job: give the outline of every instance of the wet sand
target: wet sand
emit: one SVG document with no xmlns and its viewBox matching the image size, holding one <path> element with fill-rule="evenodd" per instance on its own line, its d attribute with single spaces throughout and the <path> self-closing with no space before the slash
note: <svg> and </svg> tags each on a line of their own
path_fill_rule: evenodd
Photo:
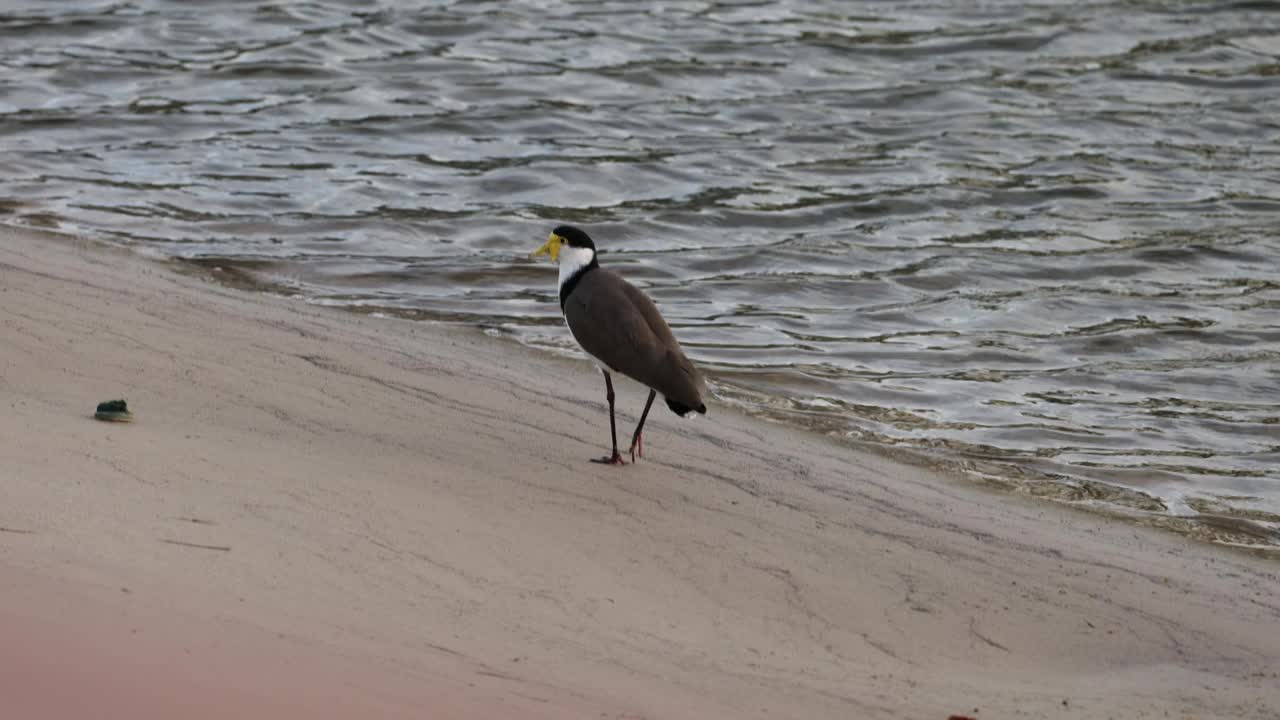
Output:
<svg viewBox="0 0 1280 720">
<path fill-rule="evenodd" d="M 0 578 L 0 696 L 28 718 L 306 717 L 737 718 L 1001 718 L 1275 717 L 1280 714 L 1280 582 L 1275 561 L 981 488 L 740 415 L 715 403 L 694 423 L 654 411 L 640 464 L 616 469 L 586 462 L 606 450 L 607 422 L 598 374 L 590 363 L 540 356 L 470 330 L 359 316 L 228 288 L 125 251 L 19 228 L 0 230 Z M 126 397 L 138 421 L 120 426 L 89 419 L 96 402 Z M 644 398 L 640 387 L 623 380 L 617 390 L 627 431 Z"/>
</svg>

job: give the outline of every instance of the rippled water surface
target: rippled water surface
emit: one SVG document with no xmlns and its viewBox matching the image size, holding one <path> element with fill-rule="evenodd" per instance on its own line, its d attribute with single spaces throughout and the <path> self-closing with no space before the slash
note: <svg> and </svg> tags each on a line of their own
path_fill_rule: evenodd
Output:
<svg viewBox="0 0 1280 720">
<path fill-rule="evenodd" d="M 259 281 L 321 301 L 483 325 L 539 347 L 572 348 L 554 297 L 555 270 L 525 258 L 556 222 L 587 227 L 615 266 L 654 295 L 721 398 L 851 437 L 936 451 L 995 484 L 1107 506 L 1176 525 L 1191 517 L 1229 542 L 1264 542 L 1280 518 L 1280 4 L 1270 2 L 439 2 L 140 2 L 0 2 L 0 208 L 10 221 L 82 229 L 249 273 Z"/>
</svg>

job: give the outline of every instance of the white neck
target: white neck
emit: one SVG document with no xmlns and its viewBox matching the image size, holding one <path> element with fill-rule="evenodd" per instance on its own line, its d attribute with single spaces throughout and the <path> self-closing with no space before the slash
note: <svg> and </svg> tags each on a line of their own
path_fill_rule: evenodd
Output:
<svg viewBox="0 0 1280 720">
<path fill-rule="evenodd" d="M 559 254 L 559 272 L 558 287 L 562 287 L 577 271 L 590 264 L 595 258 L 595 251 L 589 248 L 563 246 Z"/>
</svg>

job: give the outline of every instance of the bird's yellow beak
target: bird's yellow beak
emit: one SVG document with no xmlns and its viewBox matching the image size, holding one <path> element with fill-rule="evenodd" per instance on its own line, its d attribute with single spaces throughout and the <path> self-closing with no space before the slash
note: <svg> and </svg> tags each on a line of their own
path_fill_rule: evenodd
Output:
<svg viewBox="0 0 1280 720">
<path fill-rule="evenodd" d="M 552 261 L 557 262 L 561 246 L 564 241 L 560 236 L 552 232 L 544 244 L 530 255 L 535 258 L 544 254 L 549 254 Z"/>
</svg>

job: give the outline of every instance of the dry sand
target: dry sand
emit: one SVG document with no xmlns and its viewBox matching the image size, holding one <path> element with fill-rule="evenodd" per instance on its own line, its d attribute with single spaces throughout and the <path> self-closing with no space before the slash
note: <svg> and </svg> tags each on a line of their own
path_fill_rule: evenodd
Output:
<svg viewBox="0 0 1280 720">
<path fill-rule="evenodd" d="M 117 249 L 22 229 L 0 229 L 0 696 L 6 718 L 758 718 L 1166 718 L 1280 718 L 1280 564 L 1267 559 L 971 486 L 960 480 L 741 416 L 716 403 L 695 423 L 654 410 L 640 464 L 616 469 L 586 462 L 606 450 L 607 422 L 598 375 L 590 363 L 540 356 L 474 331 L 345 313 L 228 288 Z M 97 401 L 126 397 L 139 419 L 129 426 L 89 418 Z M 644 392 L 625 380 L 618 390 L 628 432 Z"/>
</svg>

